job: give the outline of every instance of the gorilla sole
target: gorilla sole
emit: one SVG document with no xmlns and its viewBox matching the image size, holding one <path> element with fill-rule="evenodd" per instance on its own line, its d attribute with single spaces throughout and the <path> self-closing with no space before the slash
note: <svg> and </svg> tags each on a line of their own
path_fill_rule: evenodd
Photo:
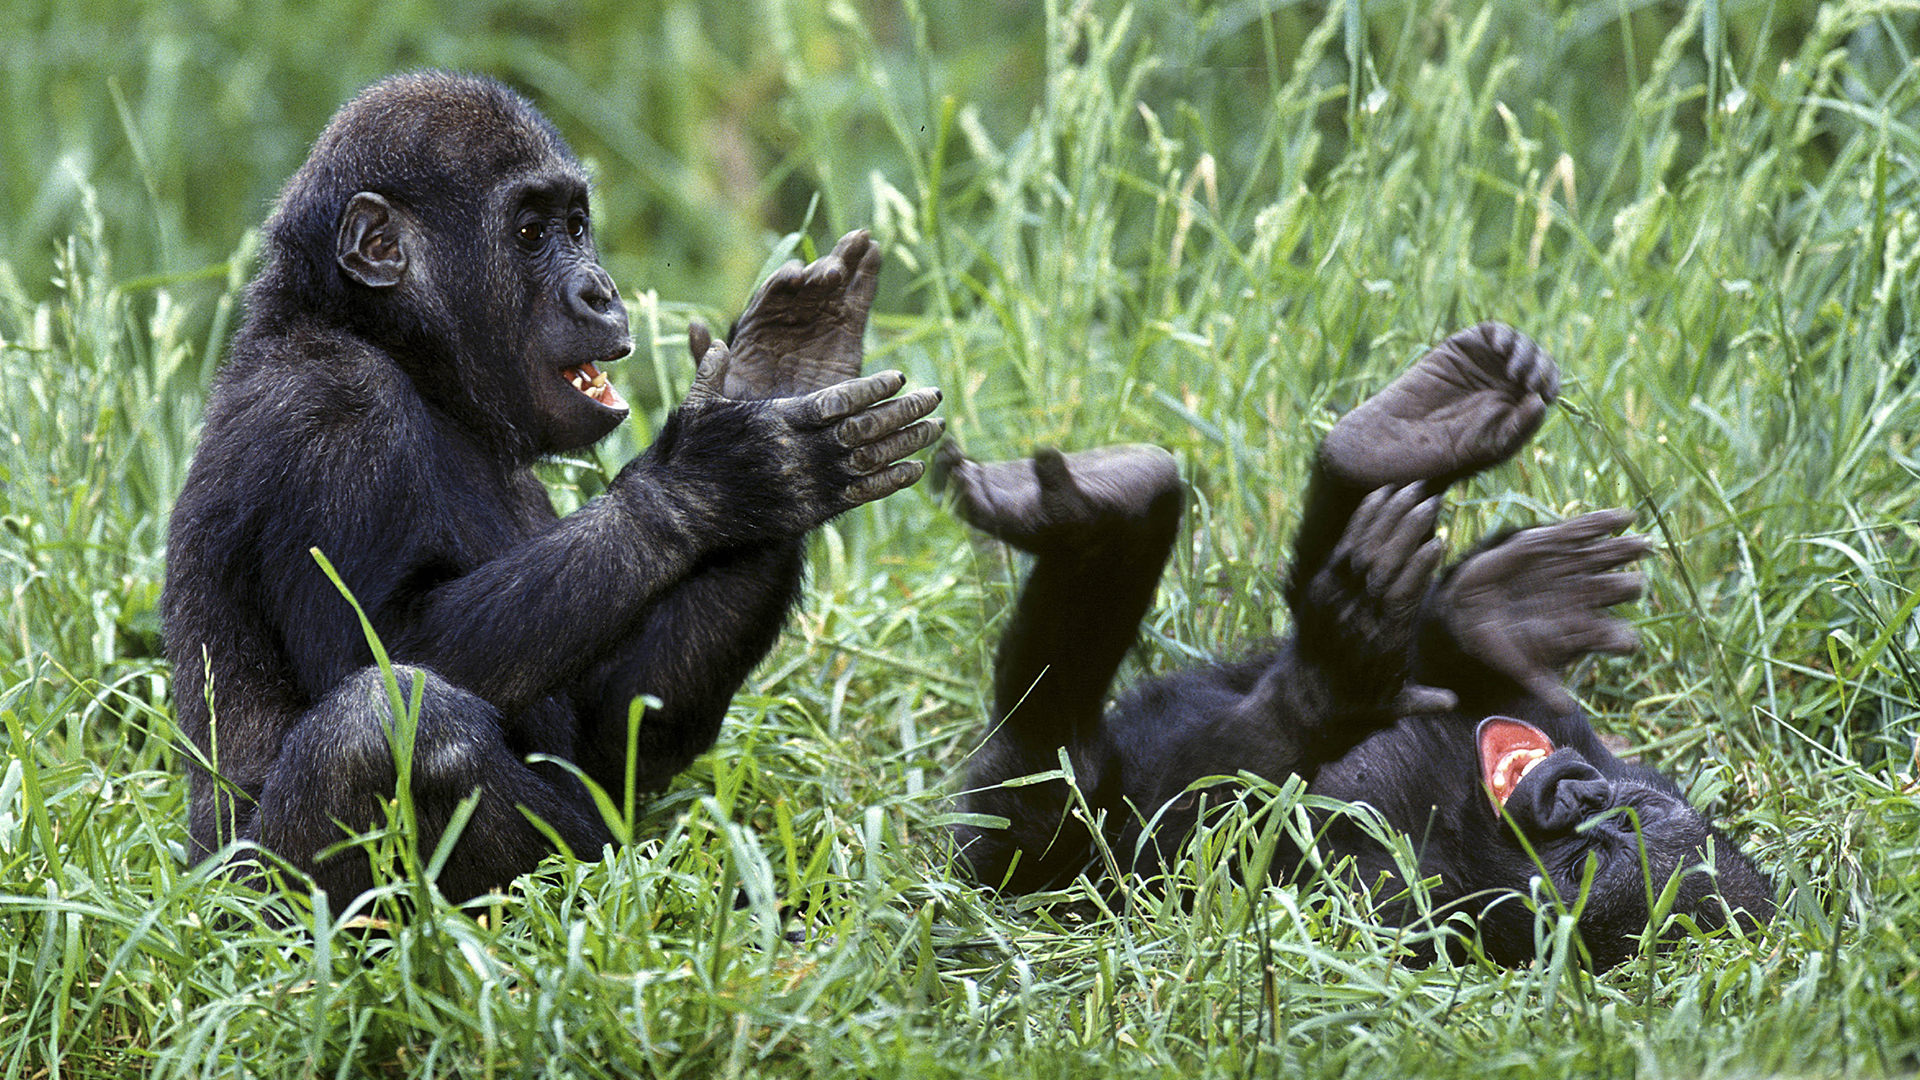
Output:
<svg viewBox="0 0 1920 1080">
<path fill-rule="evenodd" d="M 1333 427 L 1315 461 L 1287 588 L 1294 635 L 1239 662 L 1201 667 L 1152 681 L 1107 704 L 1112 681 L 1148 607 L 1177 534 L 1183 493 L 1173 457 L 1157 447 L 1122 446 L 1001 463 L 972 462 L 948 443 L 935 466 L 962 519 L 1035 557 L 997 653 L 990 734 L 971 760 L 962 809 L 1008 822 L 1005 828 L 956 827 L 958 851 L 981 883 L 1019 893 L 1054 888 L 1097 868 L 1095 839 L 1064 780 L 1005 787 L 1005 781 L 1058 769 L 1062 749 L 1104 841 L 1132 874 L 1153 878 L 1204 811 L 1193 785 L 1208 776 L 1303 777 L 1312 793 L 1369 804 L 1414 843 L 1421 878 L 1434 878 L 1435 920 L 1465 911 L 1490 957 L 1515 964 L 1534 955 L 1534 915 L 1524 900 L 1538 875 L 1569 905 L 1585 895 L 1578 926 L 1592 961 L 1605 968 L 1630 955 L 1649 918 L 1648 898 L 1679 878 L 1673 910 L 1703 927 L 1771 918 L 1772 884 L 1657 771 L 1616 758 L 1598 739 L 1558 674 L 1580 655 L 1631 652 L 1637 637 L 1607 609 L 1641 595 L 1643 579 L 1627 569 L 1650 550 L 1625 511 L 1608 511 L 1491 537 L 1445 572 L 1435 526 L 1447 485 L 1507 459 L 1532 436 L 1558 389 L 1558 368 L 1531 340 L 1504 325 L 1484 324 L 1451 337 Z M 1349 856 L 1351 884 L 1401 889 L 1401 867 L 1352 817 L 1323 821 L 1327 866 Z M 1303 853 L 1290 847 L 1274 859 L 1277 874 L 1299 873 Z M 1404 926 L 1421 917 L 1405 902 L 1386 908 Z"/>
<path fill-rule="evenodd" d="M 265 230 L 264 265 L 248 290 L 248 315 L 213 386 L 201 442 L 171 519 L 163 621 L 181 725 L 192 741 L 190 835 L 199 856 L 262 846 L 314 879 L 338 913 L 373 881 L 364 850 L 322 854 L 380 821 L 396 787 L 388 698 L 355 614 L 308 553 L 326 554 L 423 703 L 412 752 L 411 791 L 424 848 L 431 851 L 464 798 L 479 796 L 438 882 L 456 900 L 503 885 L 551 851 L 548 831 L 579 855 L 596 855 L 611 838 L 587 789 L 572 772 L 533 755 L 567 760 L 612 795 L 658 788 L 713 742 L 731 695 L 772 644 L 800 593 L 805 535 L 835 515 L 913 484 L 924 467 L 904 458 L 938 439 L 937 390 L 909 392 L 897 371 L 861 377 L 862 341 L 881 256 L 863 231 L 811 266 L 782 268 L 751 301 L 729 348 L 695 327 L 696 380 L 651 447 L 622 468 L 604 495 L 561 520 L 529 466 L 545 455 L 591 445 L 625 419 L 627 406 L 599 368 L 631 351 L 626 312 L 593 244 L 586 174 L 553 126 L 527 102 L 491 80 L 427 72 L 377 83 L 340 110 L 285 188 Z M 629 761 L 629 707 L 642 694 L 662 703 L 646 716 Z"/>
</svg>

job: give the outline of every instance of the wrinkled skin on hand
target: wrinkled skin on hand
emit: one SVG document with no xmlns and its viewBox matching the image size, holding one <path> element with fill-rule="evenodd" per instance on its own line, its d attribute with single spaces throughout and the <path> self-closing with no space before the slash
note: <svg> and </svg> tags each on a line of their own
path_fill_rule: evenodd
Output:
<svg viewBox="0 0 1920 1080">
<path fill-rule="evenodd" d="M 1505 460 L 1533 435 L 1559 390 L 1559 371 L 1552 358 L 1531 339 L 1503 324 L 1483 323 L 1448 337 L 1388 386 L 1343 416 L 1324 441 L 1320 455 L 1335 479 L 1361 490 L 1422 480 L 1432 481 L 1436 492 L 1458 478 Z"/>
<path fill-rule="evenodd" d="M 1326 670 L 1345 697 L 1356 700 L 1380 696 L 1394 714 L 1437 712 L 1452 708 L 1457 700 L 1450 691 L 1408 683 L 1421 606 L 1446 550 L 1434 532 L 1443 499 L 1428 495 L 1423 484 L 1379 487 L 1362 501 L 1329 559 L 1307 583 L 1297 635 L 1302 654 Z"/>
<path fill-rule="evenodd" d="M 907 457 L 937 442 L 944 429 L 940 419 L 926 419 L 940 401 L 940 391 L 927 387 L 895 398 L 906 382 L 901 372 L 889 371 L 844 381 L 802 396 L 742 401 L 725 395 L 731 359 L 727 345 L 712 342 L 700 362 L 692 388 L 661 438 L 669 455 L 697 453 L 704 459 L 706 484 L 682 484 L 690 493 L 687 502 L 706 534 L 749 542 L 768 532 L 798 536 L 845 511 L 912 485 L 924 473 L 925 465 Z M 765 476 L 765 484 L 745 490 L 732 479 L 740 474 Z"/>
<path fill-rule="evenodd" d="M 876 291 L 882 255 L 867 230 L 857 230 L 842 237 L 831 253 L 807 265 L 792 260 L 775 271 L 755 294 L 734 327 L 728 346 L 731 361 L 720 392 L 733 399 L 752 400 L 798 396 L 859 376 L 863 362 L 863 338 Z M 690 327 L 690 349 L 696 361 L 705 356 L 711 343 L 711 332 L 701 323 Z"/>
<path fill-rule="evenodd" d="M 1626 621 L 1608 612 L 1610 608 L 1639 598 L 1644 589 L 1644 575 L 1621 570 L 1651 552 L 1651 540 L 1639 535 L 1614 536 L 1634 521 L 1630 510 L 1601 510 L 1561 522 L 1521 530 L 1461 561 L 1438 590 L 1433 604 L 1458 647 L 1559 711 L 1570 712 L 1579 706 L 1560 682 L 1559 673 L 1579 657 L 1589 654 L 1627 655 L 1637 648 L 1638 636 Z"/>
</svg>

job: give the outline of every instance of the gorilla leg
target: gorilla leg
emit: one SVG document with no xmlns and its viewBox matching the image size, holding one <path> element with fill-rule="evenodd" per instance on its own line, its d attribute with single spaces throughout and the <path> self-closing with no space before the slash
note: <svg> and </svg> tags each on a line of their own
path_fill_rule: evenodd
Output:
<svg viewBox="0 0 1920 1080">
<path fill-rule="evenodd" d="M 950 489 L 959 517 L 1036 558 L 1001 641 L 996 661 L 990 733 L 971 761 L 965 810 L 1009 819 L 1005 830 L 959 826 L 955 835 L 978 880 L 1024 893 L 1059 883 L 1081 869 L 1091 837 L 1084 823 L 1068 814 L 1071 793 L 1063 781 L 1008 790 L 1003 781 L 1057 768 L 1059 749 L 1065 747 L 1090 804 L 1119 812 L 1118 782 L 1101 716 L 1111 683 L 1153 597 L 1177 532 L 1183 498 L 1175 460 L 1164 449 L 1142 445 L 1108 447 L 1067 455 L 1045 449 L 1029 461 L 982 463 L 971 461 L 949 443 L 936 461 L 936 476 Z"/>
<path fill-rule="evenodd" d="M 411 701 L 415 678 L 426 678 L 412 753 L 412 792 L 423 859 L 435 849 L 459 801 L 478 790 L 482 795 L 440 876 L 439 885 L 448 896 L 465 897 L 481 893 L 535 866 L 553 847 L 527 814 L 544 821 L 574 852 L 592 856 L 611 838 L 583 785 L 574 777 L 549 765 L 529 765 L 503 741 L 501 717 L 490 704 L 423 668 L 396 668 L 403 700 Z M 321 852 L 381 820 L 382 808 L 395 792 L 396 770 L 389 739 L 392 710 L 380 671 L 370 666 L 343 680 L 289 732 L 257 801 L 251 838 L 309 873 L 328 894 L 336 913 L 373 883 L 366 853 L 351 848 L 320 859 Z"/>
</svg>

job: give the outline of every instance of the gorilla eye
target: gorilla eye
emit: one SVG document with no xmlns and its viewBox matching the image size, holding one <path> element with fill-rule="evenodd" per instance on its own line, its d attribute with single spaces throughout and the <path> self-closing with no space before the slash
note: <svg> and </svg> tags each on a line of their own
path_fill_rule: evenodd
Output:
<svg viewBox="0 0 1920 1080">
<path fill-rule="evenodd" d="M 585 240 L 588 230 L 588 218 L 583 214 L 575 214 L 568 220 L 568 230 L 571 238 L 577 242 L 581 242 Z"/>
<path fill-rule="evenodd" d="M 545 234 L 545 222 L 537 220 L 526 222 L 519 227 L 518 234 L 519 239 L 524 245 L 533 246 L 539 244 Z"/>
</svg>

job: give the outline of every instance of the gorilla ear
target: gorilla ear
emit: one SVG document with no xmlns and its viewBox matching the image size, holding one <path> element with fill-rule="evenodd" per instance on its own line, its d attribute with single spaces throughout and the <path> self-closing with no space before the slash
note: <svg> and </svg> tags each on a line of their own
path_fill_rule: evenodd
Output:
<svg viewBox="0 0 1920 1080">
<path fill-rule="evenodd" d="M 353 196 L 342 216 L 337 237 L 336 260 L 343 271 L 360 284 L 373 288 L 386 288 L 400 284 L 408 269 L 408 223 L 382 196 L 369 192 L 360 192 Z"/>
</svg>

